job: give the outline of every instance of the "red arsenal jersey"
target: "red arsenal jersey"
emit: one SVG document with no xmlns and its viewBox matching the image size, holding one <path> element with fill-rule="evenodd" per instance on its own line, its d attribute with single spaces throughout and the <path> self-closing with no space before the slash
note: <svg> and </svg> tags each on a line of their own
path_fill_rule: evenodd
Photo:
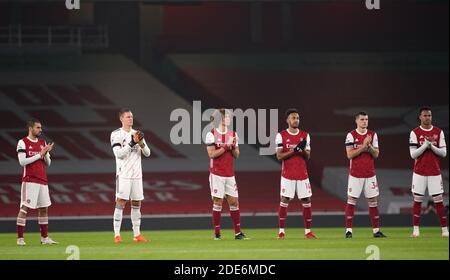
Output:
<svg viewBox="0 0 450 280">
<path fill-rule="evenodd" d="M 282 177 L 289 180 L 304 180 L 308 179 L 308 175 L 306 161 L 299 152 L 289 158 L 282 161 Z M 291 149 L 295 148 L 301 141 L 306 140 L 307 142 L 305 150 L 310 150 L 310 138 L 309 134 L 305 131 L 299 129 L 295 135 L 291 133 L 286 129 L 277 134 L 276 141 L 277 149 L 282 149 L 282 152 L 287 152 Z"/>
<path fill-rule="evenodd" d="M 210 159 L 210 164 L 209 169 L 210 173 L 218 176 L 227 177 L 234 177 L 234 158 L 231 150 L 227 150 L 219 157 L 214 159 Z M 215 146 L 216 149 L 219 149 L 225 145 L 231 143 L 232 138 L 236 138 L 236 148 L 238 145 L 238 137 L 235 131 L 229 130 L 225 132 L 221 132 L 216 129 L 214 129 L 207 133 L 206 138 L 206 145 L 211 146 Z"/>
<path fill-rule="evenodd" d="M 350 160 L 350 176 L 358 178 L 370 178 L 375 176 L 375 172 L 374 159 L 372 155 L 368 152 L 363 152 L 358 156 Z M 356 129 L 347 134 L 345 143 L 346 147 L 350 146 L 356 149 L 363 145 L 364 140 L 369 136 L 373 137 L 371 143 L 374 148 L 379 148 L 378 139 L 377 134 L 373 131 L 369 130 L 364 134 L 359 133 Z"/>
<path fill-rule="evenodd" d="M 414 167 L 414 173 L 423 176 L 436 176 L 441 174 L 440 163 L 439 157 L 430 149 L 427 150 L 415 160 Z M 439 148 L 446 147 L 445 137 L 443 131 L 436 127 L 426 130 L 419 126 L 410 132 L 410 146 L 418 147 L 422 146 L 425 141 L 425 137 L 432 137 L 432 144 Z"/>
<path fill-rule="evenodd" d="M 46 165 L 44 159 L 39 159 L 34 162 L 23 167 L 23 171 L 22 182 L 31 182 L 40 184 L 47 185 L 48 183 L 46 172 Z M 17 153 L 26 153 L 26 158 L 30 158 L 40 153 L 42 149 L 46 144 L 44 140 L 38 139 L 34 142 L 27 137 L 20 139 L 17 146 Z"/>
</svg>

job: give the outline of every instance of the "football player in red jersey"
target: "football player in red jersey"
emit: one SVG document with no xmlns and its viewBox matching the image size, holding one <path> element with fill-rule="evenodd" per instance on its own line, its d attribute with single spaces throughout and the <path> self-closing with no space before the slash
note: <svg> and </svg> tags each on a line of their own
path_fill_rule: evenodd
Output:
<svg viewBox="0 0 450 280">
<path fill-rule="evenodd" d="M 420 126 L 411 131 L 409 140 L 411 157 L 415 160 L 412 182 L 412 192 L 414 200 L 413 205 L 413 232 L 411 236 L 415 238 L 420 236 L 419 226 L 420 222 L 421 206 L 424 198 L 425 192 L 428 188 L 428 192 L 432 197 L 436 208 L 436 212 L 440 222 L 443 237 L 448 237 L 449 235 L 445 210 L 443 203 L 443 195 L 444 191 L 440 165 L 440 159 L 445 158 L 447 154 L 445 137 L 443 131 L 439 128 L 432 125 L 432 112 L 430 107 L 421 107 L 419 111 Z"/>
<path fill-rule="evenodd" d="M 303 209 L 303 214 L 305 233 L 305 238 L 311 239 L 315 239 L 316 237 L 311 230 L 312 219 L 311 204 L 311 199 L 312 193 L 307 170 L 306 161 L 309 160 L 311 151 L 309 134 L 305 131 L 299 129 L 299 113 L 297 109 L 288 109 L 285 115 L 288 128 L 278 133 L 275 140 L 277 146 L 276 151 L 277 159 L 282 161 L 282 170 L 280 187 L 280 191 L 279 224 L 279 230 L 278 239 L 285 239 L 285 227 L 287 216 L 287 211 L 290 200 L 294 198 L 296 193 L 302 203 Z"/>
<path fill-rule="evenodd" d="M 238 198 L 238 189 L 235 178 L 234 167 L 234 160 L 238 158 L 240 154 L 238 140 L 238 136 L 236 132 L 229 129 L 231 121 L 231 113 L 224 109 L 219 109 L 214 112 L 211 117 L 214 127 L 211 131 L 207 133 L 206 138 L 207 151 L 210 162 L 209 168 L 210 174 L 209 178 L 211 195 L 213 202 L 213 209 L 212 213 L 215 237 L 215 240 L 221 240 L 220 223 L 223 200 L 225 197 L 230 207 L 230 212 L 235 232 L 235 240 L 247 239 L 246 235 L 241 231 L 240 222 L 240 214 Z"/>
<path fill-rule="evenodd" d="M 348 183 L 348 188 L 347 192 L 348 196 L 345 212 L 346 220 L 346 238 L 352 238 L 352 225 L 356 203 L 364 189 L 364 194 L 368 201 L 369 211 L 373 229 L 373 237 L 378 238 L 382 238 L 386 237 L 380 230 L 380 222 L 378 206 L 378 200 L 379 192 L 377 180 L 375 172 L 374 160 L 379 157 L 378 135 L 373 131 L 368 129 L 369 118 L 366 112 L 361 111 L 355 115 L 356 129 L 348 133 L 345 141 L 347 157 L 350 161 L 350 169 Z"/>
<path fill-rule="evenodd" d="M 27 123 L 28 132 L 28 136 L 23 138 L 18 141 L 17 149 L 19 164 L 23 167 L 23 171 L 21 191 L 21 200 L 19 213 L 17 219 L 17 245 L 22 246 L 26 245 L 24 239 L 24 235 L 27 213 L 32 209 L 38 209 L 38 221 L 41 233 L 41 244 L 59 244 L 48 237 L 48 208 L 51 204 L 48 186 L 48 181 L 46 173 L 46 168 L 51 165 L 50 153 L 54 145 L 53 143 L 47 144 L 43 139 L 39 139 L 42 133 L 42 126 L 40 121 L 36 119 L 32 119 Z"/>
</svg>

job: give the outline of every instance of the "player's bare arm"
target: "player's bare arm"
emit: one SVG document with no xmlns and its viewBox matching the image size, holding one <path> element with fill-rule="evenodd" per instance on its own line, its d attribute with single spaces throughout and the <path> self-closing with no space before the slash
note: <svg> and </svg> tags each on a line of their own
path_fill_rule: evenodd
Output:
<svg viewBox="0 0 450 280">
<path fill-rule="evenodd" d="M 40 153 L 41 158 L 44 158 L 45 156 L 49 151 L 52 146 L 51 147 L 48 143 L 47 145 L 43 147 Z"/>
<path fill-rule="evenodd" d="M 237 159 L 239 157 L 240 153 L 239 147 L 235 147 L 231 150 L 233 157 L 233 158 Z"/>
<path fill-rule="evenodd" d="M 301 155 L 305 160 L 309 160 L 311 156 L 311 151 L 309 150 L 303 150 L 302 152 L 301 150 Z"/>
<path fill-rule="evenodd" d="M 282 150 L 280 149 L 276 152 L 277 158 L 280 161 L 288 159 L 293 156 L 296 152 L 295 153 L 294 149 L 290 149 L 286 152 L 282 152 Z"/>
<path fill-rule="evenodd" d="M 357 148 L 352 148 L 354 147 L 348 146 L 346 147 L 347 157 L 350 160 L 358 156 L 362 153 L 366 151 L 367 151 L 368 146 L 364 144 Z"/>
<path fill-rule="evenodd" d="M 209 158 L 213 159 L 217 158 L 221 156 L 225 153 L 226 149 L 223 147 L 216 149 L 215 146 L 208 146 L 207 149 L 208 154 Z"/>
<path fill-rule="evenodd" d="M 373 146 L 372 143 L 372 136 L 368 136 L 366 139 L 368 144 L 367 145 L 367 152 L 369 152 L 374 159 L 378 158 L 379 154 L 379 148 Z"/>
<path fill-rule="evenodd" d="M 357 148 L 353 148 L 352 146 L 347 146 L 346 150 L 348 159 L 352 159 L 356 157 L 365 152 L 368 152 L 369 146 L 371 142 L 372 139 L 371 136 L 369 136 L 365 138 L 363 144 Z"/>
<path fill-rule="evenodd" d="M 370 144 L 369 143 L 367 151 L 372 155 L 372 157 L 376 159 L 377 157 L 378 159 L 379 153 L 380 153 L 379 148 L 377 148 L 373 146 Z"/>
<path fill-rule="evenodd" d="M 47 151 L 44 156 L 44 160 L 47 166 L 50 166 L 51 164 L 50 151 L 52 151 L 54 146 L 54 143 L 50 143 L 46 145 L 47 149 Z"/>
<path fill-rule="evenodd" d="M 237 137 L 230 137 L 226 146 L 229 150 L 231 150 L 232 155 L 234 159 L 237 159 L 239 157 L 240 153 L 239 147 L 237 145 Z"/>
</svg>

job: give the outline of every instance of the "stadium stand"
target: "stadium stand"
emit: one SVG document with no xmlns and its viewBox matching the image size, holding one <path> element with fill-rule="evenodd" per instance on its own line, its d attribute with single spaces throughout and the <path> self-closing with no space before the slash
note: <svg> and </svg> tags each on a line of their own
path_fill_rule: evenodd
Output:
<svg viewBox="0 0 450 280">
<path fill-rule="evenodd" d="M 31 115 L 43 120 L 46 138 L 58 144 L 53 156 L 55 161 L 49 172 L 53 203 L 52 216 L 84 216 L 111 215 L 114 197 L 114 161 L 109 143 L 109 133 L 119 126 L 116 114 L 121 106 L 130 106 L 135 114 L 138 127 L 142 127 L 153 151 L 151 158 L 144 161 L 145 193 L 148 201 L 143 208 L 144 214 L 189 214 L 210 213 L 207 161 L 204 145 L 171 145 L 168 132 L 173 125 L 169 120 L 170 112 L 178 107 L 192 111 L 192 100 L 202 100 L 203 107 L 256 108 L 278 108 L 281 116 L 286 108 L 294 106 L 302 111 L 301 122 L 312 135 L 313 156 L 309 166 L 314 192 L 313 211 L 343 211 L 345 204 L 345 189 L 348 164 L 343 145 L 345 134 L 354 128 L 351 115 L 357 110 L 364 109 L 370 113 L 370 124 L 380 135 L 382 157 L 376 162 L 382 191 L 381 208 L 382 213 L 403 213 L 408 211 L 410 200 L 409 188 L 412 163 L 408 153 L 407 138 L 410 129 L 416 125 L 416 107 L 423 104 L 434 106 L 435 125 L 443 127 L 449 142 L 448 118 L 448 1 L 417 1 L 403 14 L 400 0 L 384 3 L 387 12 L 380 14 L 368 13 L 358 1 L 332 2 L 325 5 L 319 1 L 290 2 L 290 16 L 283 15 L 286 9 L 276 3 L 263 3 L 256 9 L 253 3 L 192 3 L 160 6 L 162 23 L 154 29 L 161 29 L 151 45 L 157 59 L 163 61 L 161 69 L 137 67 L 137 62 L 144 51 L 140 47 L 137 19 L 132 12 L 140 10 L 131 2 L 108 6 L 96 3 L 94 8 L 96 37 L 94 47 L 104 52 L 85 54 L 79 45 L 74 55 L 16 55 L 0 56 L 0 116 L 4 121 L 0 125 L 0 213 L 8 218 L 16 215 L 20 191 L 20 169 L 15 151 L 16 140 L 25 135 L 24 124 Z M 246 213 L 273 213 L 277 211 L 280 165 L 271 156 L 259 156 L 256 146 L 243 145 L 241 158 L 237 162 L 237 176 L 241 197 L 241 210 Z M 44 10 L 32 3 L 23 4 L 21 19 L 14 18 L 11 3 L 0 3 L 0 47 L 17 42 L 16 31 L 38 26 L 40 31 L 70 25 L 69 12 L 55 4 L 49 4 Z M 448 161 L 443 161 L 443 172 L 448 204 Z M 126 17 L 106 23 L 105 17 L 121 14 L 122 9 L 127 9 Z M 63 35 L 76 43 L 78 38 L 70 28 Z M 290 32 L 281 32 L 286 19 L 290 20 Z M 256 32 L 254 27 L 260 19 L 261 29 Z M 361 201 L 358 209 L 365 210 L 367 206 Z M 424 97 L 434 95 L 430 105 Z M 280 116 L 279 127 L 285 127 Z"/>
<path fill-rule="evenodd" d="M 144 188 L 148 203 L 144 204 L 143 212 L 147 214 L 173 214 L 206 213 L 210 211 L 207 155 L 203 145 L 172 145 L 168 135 L 174 123 L 169 120 L 171 110 L 178 108 L 192 109 L 192 105 L 164 86 L 129 60 L 119 55 L 85 55 L 77 58 L 77 62 L 73 64 L 72 58 L 63 56 L 53 65 L 45 66 L 46 71 L 33 72 L 35 66 L 32 62 L 28 73 L 25 68 L 14 72 L 3 72 L 0 84 L 1 117 L 5 121 L 0 124 L 0 166 L 1 212 L 3 216 L 15 216 L 20 193 L 20 179 L 21 169 L 17 162 L 15 146 L 17 140 L 25 135 L 24 125 L 26 120 L 34 115 L 43 122 L 46 141 L 54 141 L 57 146 L 53 154 L 53 163 L 49 170 L 50 186 L 53 204 L 52 215 L 63 216 L 83 216 L 109 215 L 114 204 L 115 164 L 109 141 L 109 133 L 120 125 L 116 114 L 122 105 L 133 108 L 138 127 L 142 128 L 154 154 L 148 160 L 144 160 Z M 277 211 L 278 201 L 280 166 L 269 157 L 259 157 L 257 149 L 244 144 L 241 148 L 242 155 L 237 164 L 237 178 L 242 198 L 242 211 L 248 213 Z M 342 201 L 317 188 L 316 194 L 317 199 L 316 210 L 335 211 L 341 209 Z"/>
<path fill-rule="evenodd" d="M 381 189 L 380 209 L 384 213 L 397 213 L 407 211 L 411 200 L 409 191 L 413 162 L 409 156 L 408 138 L 410 130 L 417 125 L 417 108 L 422 104 L 428 104 L 425 96 L 432 94 L 435 125 L 443 128 L 448 140 L 448 53 L 443 53 L 430 55 L 425 53 L 403 54 L 357 53 L 305 53 L 301 54 L 172 54 L 166 63 L 166 69 L 179 88 L 184 88 L 185 98 L 198 98 L 206 101 L 213 105 L 220 104 L 242 108 L 267 108 L 276 107 L 283 110 L 295 105 L 300 110 L 303 127 L 311 133 L 313 152 L 310 164 L 313 183 L 345 201 L 348 169 L 344 143 L 346 133 L 354 129 L 353 114 L 360 110 L 366 110 L 370 117 L 370 127 L 379 133 L 382 157 L 376 162 Z M 446 198 L 448 201 L 448 161 L 442 161 Z M 359 201 L 359 209 L 368 209 L 365 201 Z M 279 127 L 285 127 L 284 120 L 280 118 Z M 399 94 L 407 91 L 408 95 Z"/>
</svg>

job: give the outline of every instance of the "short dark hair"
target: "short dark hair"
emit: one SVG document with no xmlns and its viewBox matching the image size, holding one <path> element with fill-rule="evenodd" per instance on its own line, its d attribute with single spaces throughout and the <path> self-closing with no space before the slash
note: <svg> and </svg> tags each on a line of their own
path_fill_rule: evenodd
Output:
<svg viewBox="0 0 450 280">
<path fill-rule="evenodd" d="M 354 115 L 355 119 L 356 119 L 360 116 L 368 116 L 367 112 L 363 111 L 360 111 Z"/>
<path fill-rule="evenodd" d="M 223 108 L 219 108 L 214 111 L 210 117 L 210 122 L 218 122 L 220 120 L 224 119 L 226 115 L 232 116 L 232 113 L 227 109 Z"/>
<path fill-rule="evenodd" d="M 36 123 L 38 123 L 42 124 L 41 121 L 35 118 L 31 118 L 31 119 L 27 121 L 26 129 L 27 127 L 27 129 L 32 128 L 33 128 Z"/>
<path fill-rule="evenodd" d="M 295 108 L 291 108 L 287 109 L 285 113 L 285 117 L 288 118 L 290 114 L 295 113 L 299 114 L 299 111 Z"/>
<path fill-rule="evenodd" d="M 125 107 L 126 108 L 121 108 L 119 112 L 119 118 L 122 117 L 123 114 L 127 112 L 131 112 L 131 110 L 130 109 Z"/>
<path fill-rule="evenodd" d="M 431 107 L 427 106 L 423 106 L 419 108 L 418 115 L 419 116 L 423 113 L 421 112 L 428 111 L 432 111 Z"/>
</svg>

